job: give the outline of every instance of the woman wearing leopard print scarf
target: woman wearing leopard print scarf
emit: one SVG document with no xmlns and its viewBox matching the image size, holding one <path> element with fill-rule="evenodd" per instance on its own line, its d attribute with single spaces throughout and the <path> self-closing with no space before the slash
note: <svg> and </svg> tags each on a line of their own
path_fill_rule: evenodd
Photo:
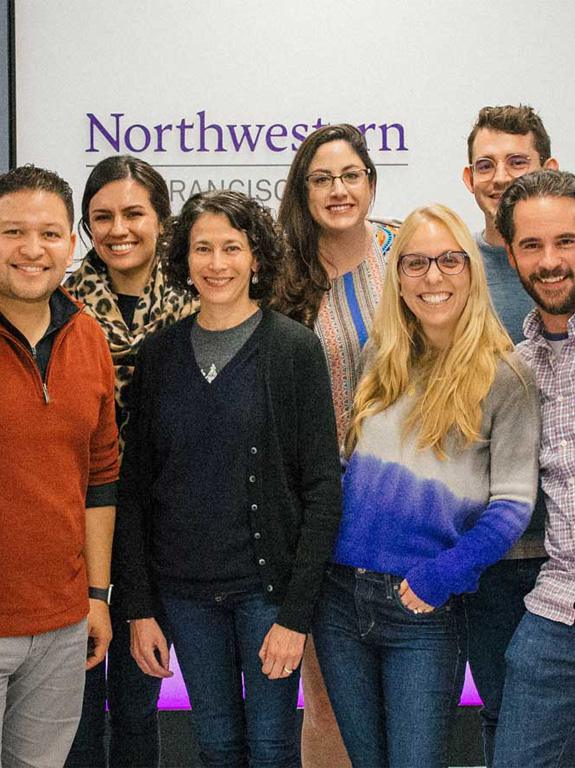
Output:
<svg viewBox="0 0 575 768">
<path fill-rule="evenodd" d="M 116 414 L 120 435 L 125 419 L 126 391 L 131 379 L 136 353 L 148 335 L 185 317 L 194 309 L 190 295 L 168 284 L 164 275 L 162 255 L 169 241 L 170 219 L 170 199 L 165 181 L 155 169 L 143 160 L 126 155 L 109 157 L 98 164 L 90 174 L 83 194 L 81 228 L 94 246 L 66 282 L 66 288 L 86 305 L 86 311 L 98 321 L 107 339 L 114 363 L 116 376 Z M 87 674 L 82 719 L 65 768 L 102 768 L 107 764 L 104 743 L 106 697 L 109 705 L 112 731 L 109 765 L 154 766 L 159 765 L 159 743 L 156 705 L 161 681 L 143 674 L 130 655 L 129 625 L 114 618 L 113 603 L 111 614 L 114 637 L 109 650 L 107 679 L 103 663 Z"/>
</svg>

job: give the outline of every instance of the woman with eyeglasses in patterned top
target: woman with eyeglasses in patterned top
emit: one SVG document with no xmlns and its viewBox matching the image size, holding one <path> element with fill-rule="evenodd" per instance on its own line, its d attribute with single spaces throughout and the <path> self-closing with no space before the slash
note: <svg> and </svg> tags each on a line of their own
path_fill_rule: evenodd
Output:
<svg viewBox="0 0 575 768">
<path fill-rule="evenodd" d="M 374 221 L 368 218 L 376 193 L 377 170 L 369 155 L 364 137 L 358 129 L 347 124 L 322 127 L 305 139 L 295 156 L 288 177 L 278 216 L 292 247 L 292 255 L 273 302 L 275 308 L 313 329 L 320 339 L 328 363 L 340 444 L 344 438 L 362 361 L 362 352 L 380 296 L 388 251 L 397 232 L 397 222 Z M 306 646 L 302 671 L 305 705 L 302 735 L 302 761 L 305 768 L 343 768 L 350 765 L 330 705 L 310 637 Z"/>
</svg>

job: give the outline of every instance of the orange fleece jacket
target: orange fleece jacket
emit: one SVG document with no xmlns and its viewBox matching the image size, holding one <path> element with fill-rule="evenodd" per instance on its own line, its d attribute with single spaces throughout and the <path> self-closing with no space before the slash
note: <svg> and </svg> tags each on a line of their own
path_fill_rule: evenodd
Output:
<svg viewBox="0 0 575 768">
<path fill-rule="evenodd" d="M 76 312 L 60 330 L 55 339 L 46 375 L 47 403 L 40 373 L 29 351 L 4 326 L 0 326 L 0 636 L 32 635 L 57 629 L 80 621 L 88 613 L 87 578 L 84 557 L 86 488 L 114 482 L 118 475 L 117 436 L 114 413 L 114 373 L 106 341 L 96 321 L 81 312 Z"/>
</svg>

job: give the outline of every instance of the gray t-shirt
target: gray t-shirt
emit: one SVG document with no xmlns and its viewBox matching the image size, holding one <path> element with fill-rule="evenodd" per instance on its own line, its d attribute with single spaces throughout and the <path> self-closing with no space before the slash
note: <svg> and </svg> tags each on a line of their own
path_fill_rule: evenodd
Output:
<svg viewBox="0 0 575 768">
<path fill-rule="evenodd" d="M 488 284 L 492 301 L 501 321 L 515 344 L 524 340 L 523 329 L 523 320 L 535 304 L 523 288 L 516 272 L 509 263 L 506 250 L 503 246 L 489 244 L 484 238 L 482 233 L 476 233 L 475 239 L 481 253 L 485 267 Z"/>
<path fill-rule="evenodd" d="M 262 312 L 259 308 L 254 314 L 237 326 L 225 330 L 217 331 L 207 330 L 201 327 L 196 320 L 193 325 L 191 331 L 191 339 L 196 361 L 203 375 L 210 384 L 243 346 L 258 326 L 262 318 Z"/>
</svg>

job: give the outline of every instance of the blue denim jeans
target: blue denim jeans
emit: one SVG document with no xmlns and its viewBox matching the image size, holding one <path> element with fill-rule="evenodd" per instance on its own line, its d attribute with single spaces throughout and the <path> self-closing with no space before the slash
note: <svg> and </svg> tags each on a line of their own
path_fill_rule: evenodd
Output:
<svg viewBox="0 0 575 768">
<path fill-rule="evenodd" d="M 398 591 L 401 577 L 332 565 L 328 573 L 314 624 L 313 634 L 320 665 L 343 739 L 354 768 L 412 768 L 416 767 L 435 768 L 446 766 L 449 729 L 463 682 L 464 663 L 461 612 L 458 600 L 453 600 L 431 613 L 415 614 L 401 604 Z"/>
<path fill-rule="evenodd" d="M 557 768 L 561 765 L 574 766 L 573 757 L 565 753 L 575 732 L 575 626 L 570 626 L 526 612 L 509 646 L 506 657 L 507 673 L 496 739 L 494 764 L 495 768 Z"/>
<path fill-rule="evenodd" d="M 546 558 L 533 558 L 514 560 L 502 560 L 485 571 L 481 577 L 478 592 L 466 596 L 466 602 L 469 626 L 469 662 L 475 683 L 484 705 L 481 711 L 485 759 L 487 768 L 493 765 L 495 736 L 505 679 L 505 653 L 513 635 L 525 612 L 524 598 L 533 588 L 541 566 Z"/>
<path fill-rule="evenodd" d="M 279 608 L 258 592 L 220 593 L 207 600 L 180 598 L 164 592 L 161 597 L 172 632 L 175 649 L 192 707 L 192 720 L 196 733 L 202 765 L 211 768 L 245 768 L 298 768 L 299 762 L 296 738 L 296 725 L 299 670 L 286 679 L 270 680 L 262 673 L 258 654 L 266 634 L 277 618 Z M 242 671 L 245 688 L 245 702 L 242 689 Z"/>
<path fill-rule="evenodd" d="M 72 747 L 64 768 L 106 768 L 105 732 L 106 718 L 105 704 L 108 697 L 110 713 L 111 736 L 109 762 L 110 768 L 158 768 L 160 756 L 160 749 L 157 704 L 162 680 L 144 674 L 130 655 L 130 631 L 129 624 L 112 613 L 113 639 L 109 649 L 107 675 L 104 663 L 87 672 L 81 721 Z"/>
</svg>

